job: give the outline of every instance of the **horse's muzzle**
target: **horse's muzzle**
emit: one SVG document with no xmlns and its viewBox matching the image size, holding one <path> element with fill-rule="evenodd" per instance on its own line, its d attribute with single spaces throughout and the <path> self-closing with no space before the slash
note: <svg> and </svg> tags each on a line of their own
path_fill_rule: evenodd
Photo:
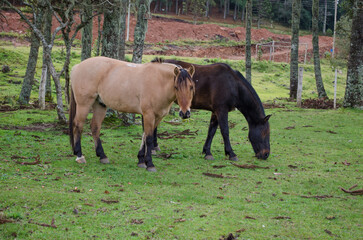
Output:
<svg viewBox="0 0 363 240">
<path fill-rule="evenodd" d="M 191 118 L 190 117 L 190 112 L 188 109 L 184 114 L 184 112 L 180 110 L 179 112 L 179 116 L 183 119 Z"/>
<path fill-rule="evenodd" d="M 269 156 L 269 151 L 262 151 L 258 153 L 257 152 L 256 156 L 259 160 L 260 159 L 266 160 Z"/>
</svg>

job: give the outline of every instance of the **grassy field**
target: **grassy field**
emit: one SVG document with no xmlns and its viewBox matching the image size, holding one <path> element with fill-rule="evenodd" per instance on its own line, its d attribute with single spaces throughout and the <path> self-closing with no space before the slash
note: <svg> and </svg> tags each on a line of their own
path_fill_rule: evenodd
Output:
<svg viewBox="0 0 363 240">
<path fill-rule="evenodd" d="M 328 110 L 301 109 L 284 99 L 288 96 L 289 68 L 288 64 L 255 62 L 253 70 L 253 85 L 264 102 L 273 103 L 279 107 L 266 109 L 266 114 L 271 114 L 271 156 L 266 161 L 256 159 L 251 146 L 247 139 L 247 122 L 237 110 L 229 114 L 231 144 L 240 160 L 236 164 L 256 165 L 264 168 L 246 169 L 237 167 L 225 158 L 222 138 L 218 130 L 212 145 L 215 161 L 204 160 L 201 151 L 207 132 L 210 113 L 205 111 L 193 111 L 191 121 L 183 122 L 176 116 L 168 115 L 161 124 L 158 132 L 168 135 L 168 139 L 159 139 L 161 151 L 153 160 L 159 172 L 151 173 L 137 167 L 137 154 L 141 140 L 142 128 L 140 124 L 124 127 L 117 121 L 105 122 L 101 131 L 105 151 L 111 161 L 110 165 L 101 165 L 96 157 L 88 123 L 83 135 L 83 149 L 88 161 L 86 165 L 77 164 L 70 148 L 66 127 L 57 125 L 56 110 L 41 111 L 34 109 L 0 112 L 0 239 L 220 239 L 230 234 L 239 239 L 335 239 L 362 239 L 362 198 L 342 192 L 341 187 L 348 189 L 357 183 L 355 190 L 363 188 L 362 174 L 363 132 L 362 111 L 348 109 Z M 0 100 L 3 105 L 15 106 L 27 60 L 27 48 L 15 48 L 9 47 L 0 47 L 0 64 L 8 64 L 13 70 L 8 74 L 0 73 Z M 312 65 L 306 65 L 304 75 L 304 98 L 316 97 Z M 332 97 L 332 86 L 333 72 L 328 64 L 323 64 L 323 76 L 329 96 Z M 339 75 L 338 98 L 344 97 L 345 70 Z M 236 69 L 243 71 L 243 63 L 238 61 L 227 61 Z M 79 51 L 75 50 L 72 66 L 78 61 Z M 37 82 L 34 87 L 32 102 L 37 98 Z M 203 59 L 187 59 L 197 63 L 208 63 Z M 189 129 L 190 135 L 172 135 Z M 58 62 L 61 63 L 61 49 L 54 49 L 59 56 Z M 148 61 L 154 56 L 146 56 L 144 61 Z M 219 59 L 212 59 L 208 62 L 223 61 Z M 169 122 L 180 122 L 180 125 L 173 125 Z"/>
</svg>

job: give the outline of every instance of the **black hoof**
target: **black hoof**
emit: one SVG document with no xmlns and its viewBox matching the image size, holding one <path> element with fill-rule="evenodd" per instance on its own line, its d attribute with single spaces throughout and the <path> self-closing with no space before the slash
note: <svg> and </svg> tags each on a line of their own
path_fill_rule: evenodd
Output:
<svg viewBox="0 0 363 240">
<path fill-rule="evenodd" d="M 156 172 L 157 171 L 155 167 L 149 167 L 148 166 L 147 171 L 152 172 Z"/>
<path fill-rule="evenodd" d="M 213 156 L 211 155 L 206 155 L 204 158 L 207 160 L 215 160 Z"/>
<path fill-rule="evenodd" d="M 147 167 L 145 163 L 138 163 L 137 167 L 138 166 L 140 168 L 145 168 L 146 170 Z"/>
<path fill-rule="evenodd" d="M 229 157 L 229 160 L 232 161 L 238 161 L 239 160 L 237 156 L 233 156 L 235 157 Z"/>
</svg>

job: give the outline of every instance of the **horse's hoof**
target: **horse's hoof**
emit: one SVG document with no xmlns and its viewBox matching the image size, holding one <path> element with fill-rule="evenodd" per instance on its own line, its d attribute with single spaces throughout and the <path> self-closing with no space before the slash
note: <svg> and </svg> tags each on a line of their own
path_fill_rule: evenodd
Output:
<svg viewBox="0 0 363 240">
<path fill-rule="evenodd" d="M 105 164 L 109 164 L 110 163 L 108 158 L 102 158 L 104 159 L 100 159 L 100 163 Z"/>
<path fill-rule="evenodd" d="M 207 160 L 215 160 L 213 156 L 211 155 L 206 155 L 204 158 Z"/>
<path fill-rule="evenodd" d="M 151 150 L 151 154 L 154 155 L 156 155 L 158 151 L 162 151 L 161 150 L 158 145 L 157 147 L 155 147 Z"/>
<path fill-rule="evenodd" d="M 152 172 L 156 172 L 157 171 L 155 167 L 147 167 L 147 171 Z"/>
<path fill-rule="evenodd" d="M 237 156 L 233 156 L 235 157 L 229 157 L 229 160 L 232 161 L 238 161 L 239 160 Z"/>
<path fill-rule="evenodd" d="M 81 157 L 77 157 L 75 161 L 78 163 L 86 163 L 85 157 L 82 155 Z"/>
<path fill-rule="evenodd" d="M 138 166 L 140 168 L 145 168 L 146 170 L 147 167 L 145 163 L 138 163 L 137 167 Z"/>
</svg>

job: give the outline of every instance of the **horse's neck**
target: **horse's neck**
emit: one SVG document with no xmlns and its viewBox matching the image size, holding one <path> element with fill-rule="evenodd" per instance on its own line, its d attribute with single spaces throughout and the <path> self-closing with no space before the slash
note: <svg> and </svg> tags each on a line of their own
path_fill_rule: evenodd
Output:
<svg viewBox="0 0 363 240">
<path fill-rule="evenodd" d="M 243 83 L 240 83 L 239 86 L 237 105 L 237 109 L 244 115 L 246 119 L 249 124 L 258 122 L 260 120 L 265 117 L 265 115 L 263 107 L 261 102 L 257 94 L 252 91 L 251 91 L 249 87 L 243 85 Z"/>
</svg>

